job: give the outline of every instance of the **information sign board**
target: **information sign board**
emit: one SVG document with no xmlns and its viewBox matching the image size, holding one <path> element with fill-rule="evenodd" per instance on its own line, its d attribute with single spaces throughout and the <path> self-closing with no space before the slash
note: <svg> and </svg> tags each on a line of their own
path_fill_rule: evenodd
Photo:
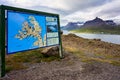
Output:
<svg viewBox="0 0 120 80">
<path fill-rule="evenodd" d="M 7 53 L 10 54 L 16 52 L 28 50 L 35 49 L 42 47 L 44 47 L 54 45 L 58 45 L 59 43 L 58 26 L 58 21 L 57 17 L 53 16 L 49 16 L 38 14 L 29 13 L 13 11 L 11 10 L 9 11 L 8 9 L 7 14 Z"/>
</svg>

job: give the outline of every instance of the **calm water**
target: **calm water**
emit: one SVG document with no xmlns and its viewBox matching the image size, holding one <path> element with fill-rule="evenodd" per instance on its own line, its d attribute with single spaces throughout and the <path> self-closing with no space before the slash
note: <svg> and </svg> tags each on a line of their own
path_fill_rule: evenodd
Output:
<svg viewBox="0 0 120 80">
<path fill-rule="evenodd" d="M 106 34 L 94 34 L 80 33 L 73 33 L 80 37 L 86 38 L 89 39 L 101 39 L 103 41 L 116 44 L 120 44 L 120 35 L 116 35 Z M 71 32 L 65 31 L 62 32 L 66 35 L 70 33 Z"/>
</svg>

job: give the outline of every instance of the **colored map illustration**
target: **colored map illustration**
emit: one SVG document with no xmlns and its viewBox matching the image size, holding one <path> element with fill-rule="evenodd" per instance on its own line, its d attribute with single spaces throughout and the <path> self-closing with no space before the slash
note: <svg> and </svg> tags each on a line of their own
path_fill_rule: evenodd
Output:
<svg viewBox="0 0 120 80">
<path fill-rule="evenodd" d="M 45 39 L 42 39 L 41 34 L 42 27 L 41 29 L 41 27 L 34 17 L 35 16 L 29 16 L 29 20 L 30 22 L 33 26 L 33 27 L 30 25 L 28 21 L 25 21 L 22 25 L 22 27 L 23 25 L 22 30 L 17 31 L 20 33 L 16 34 L 15 38 L 19 38 L 20 40 L 24 40 L 23 39 L 28 37 L 32 37 L 37 39 L 33 44 L 33 46 L 40 46 L 38 47 L 46 46 L 46 34 L 43 38 Z"/>
<path fill-rule="evenodd" d="M 9 55 L 10 54 L 16 52 L 27 50 L 34 49 L 46 46 L 47 44 L 46 36 L 47 38 L 46 34 L 47 36 L 46 21 L 46 16 L 33 14 L 25 13 L 10 11 L 8 11 L 7 19 L 8 26 L 7 31 L 8 29 L 7 37 L 8 51 L 7 49 Z"/>
</svg>

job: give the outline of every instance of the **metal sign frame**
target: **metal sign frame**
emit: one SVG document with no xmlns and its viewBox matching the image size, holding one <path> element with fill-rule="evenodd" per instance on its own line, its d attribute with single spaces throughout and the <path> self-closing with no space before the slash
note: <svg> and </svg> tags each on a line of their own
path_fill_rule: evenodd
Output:
<svg viewBox="0 0 120 80">
<path fill-rule="evenodd" d="M 0 76 L 2 77 L 5 76 L 5 56 L 7 52 L 6 51 L 7 46 L 6 43 L 5 39 L 7 35 L 6 34 L 6 29 L 5 20 L 6 22 L 5 17 L 5 10 L 9 10 L 23 12 L 35 14 L 38 14 L 48 16 L 53 16 L 57 17 L 58 21 L 57 19 L 58 26 L 58 30 L 59 42 L 59 54 L 60 58 L 63 58 L 62 44 L 61 35 L 60 28 L 60 24 L 59 15 L 57 14 L 55 14 L 43 12 L 32 10 L 20 8 L 13 7 L 4 5 L 1 5 L 0 8 L 0 58 L 1 60 L 0 61 L 1 65 L 0 63 L 1 67 L 0 65 L 1 71 L 0 75 L 1 74 Z"/>
</svg>

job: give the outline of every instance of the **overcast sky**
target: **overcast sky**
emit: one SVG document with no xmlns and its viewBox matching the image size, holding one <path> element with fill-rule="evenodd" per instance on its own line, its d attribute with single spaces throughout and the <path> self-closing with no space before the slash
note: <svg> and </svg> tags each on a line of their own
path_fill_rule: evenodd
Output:
<svg viewBox="0 0 120 80">
<path fill-rule="evenodd" d="M 94 19 L 95 17 L 99 17 L 105 20 L 111 19 L 112 20 L 113 20 L 118 23 L 119 22 L 120 24 L 120 0 L 0 0 L 0 4 L 12 6 L 23 8 L 31 9 L 36 10 L 47 12 L 54 13 L 56 13 L 60 15 L 61 23 L 61 25 L 64 25 L 68 23 L 66 22 L 75 22 L 77 21 L 84 22 L 88 20 Z"/>
</svg>

